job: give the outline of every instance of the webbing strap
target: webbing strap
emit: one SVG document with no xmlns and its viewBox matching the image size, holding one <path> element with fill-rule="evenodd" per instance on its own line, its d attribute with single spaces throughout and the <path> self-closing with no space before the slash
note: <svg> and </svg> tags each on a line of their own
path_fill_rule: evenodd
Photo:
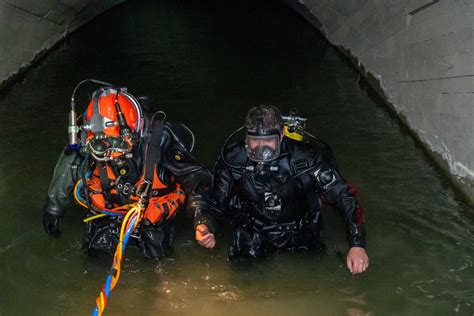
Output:
<svg viewBox="0 0 474 316">
<path fill-rule="evenodd" d="M 98 162 L 99 174 L 99 176 L 103 194 L 106 202 L 107 203 L 111 204 L 112 202 L 112 197 L 110 192 L 111 188 L 108 175 L 107 172 L 107 168 L 105 163 L 103 162 Z"/>
<path fill-rule="evenodd" d="M 144 167 L 144 179 L 149 182 L 153 183 L 155 168 L 156 165 L 160 162 L 161 158 L 161 143 L 163 132 L 163 121 L 156 120 L 153 125 L 152 129 L 152 133 L 150 139 L 147 144 Z M 151 185 L 150 188 L 151 191 Z M 148 192 L 145 193 L 148 194 Z"/>
<path fill-rule="evenodd" d="M 153 125 L 152 131 L 150 139 L 147 143 L 146 148 L 144 166 L 144 180 L 151 184 L 153 183 L 155 167 L 161 160 L 161 141 L 163 133 L 163 121 L 155 121 Z M 98 162 L 100 181 L 102 189 L 102 192 L 107 203 L 112 204 L 114 201 L 114 196 L 110 193 L 111 189 L 110 180 L 108 176 L 107 171 L 106 163 L 102 162 Z M 140 192 L 140 194 L 144 194 L 144 196 L 148 196 L 152 189 L 152 185 L 150 185 L 147 192 Z"/>
<path fill-rule="evenodd" d="M 303 185 L 307 200 L 309 203 L 310 211 L 309 215 L 312 220 L 316 221 L 319 217 L 318 212 L 322 211 L 321 210 L 321 203 L 319 198 L 316 192 L 315 191 L 316 189 L 312 180 L 311 177 L 308 172 L 304 173 L 300 178 Z M 313 217 L 316 216 L 316 218 Z"/>
</svg>

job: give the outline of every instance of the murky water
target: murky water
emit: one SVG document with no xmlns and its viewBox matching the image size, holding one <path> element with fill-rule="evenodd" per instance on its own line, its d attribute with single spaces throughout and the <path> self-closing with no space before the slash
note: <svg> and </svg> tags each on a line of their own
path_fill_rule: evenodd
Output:
<svg viewBox="0 0 474 316">
<path fill-rule="evenodd" d="M 66 126 L 69 98 L 75 83 L 84 78 L 97 78 L 128 86 L 134 95 L 150 95 L 155 101 L 155 108 L 167 111 L 169 119 L 187 123 L 197 134 L 196 156 L 211 167 L 225 136 L 241 124 L 248 107 L 261 103 L 271 103 L 286 109 L 296 105 L 309 119 L 309 130 L 331 144 L 344 175 L 357 185 L 366 213 L 370 267 L 364 275 L 352 277 L 335 254 L 320 255 L 309 253 L 277 254 L 256 262 L 230 263 L 226 260 L 228 233 L 219 237 L 217 247 L 210 252 L 195 245 L 190 222 L 181 219 L 174 254 L 161 263 L 143 260 L 134 249 L 127 251 L 120 282 L 111 295 L 107 309 L 109 315 L 432 315 L 474 315 L 473 225 L 474 212 L 456 197 L 413 141 L 383 107 L 377 106 L 357 84 L 358 76 L 310 26 L 286 8 L 270 2 L 253 1 L 230 5 L 217 1 L 164 1 L 132 1 L 105 14 L 76 33 L 0 100 L 0 199 L 3 209 L 0 224 L 0 315 L 85 315 L 90 313 L 111 263 L 111 257 L 90 258 L 81 249 L 83 210 L 72 204 L 61 224 L 63 234 L 59 240 L 47 237 L 41 225 L 42 208 L 55 160 L 67 138 Z M 330 210 L 327 214 L 333 242 L 345 249 L 344 233 L 338 218 Z"/>
</svg>

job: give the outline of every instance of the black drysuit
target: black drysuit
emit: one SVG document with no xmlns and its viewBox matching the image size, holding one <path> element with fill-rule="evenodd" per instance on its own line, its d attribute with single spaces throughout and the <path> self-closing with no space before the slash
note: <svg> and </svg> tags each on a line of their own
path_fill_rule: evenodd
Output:
<svg viewBox="0 0 474 316">
<path fill-rule="evenodd" d="M 277 159 L 263 165 L 248 160 L 244 142 L 235 143 L 224 148 L 223 154 L 216 163 L 207 208 L 198 209 L 195 216 L 195 225 L 206 224 L 211 232 L 215 232 L 224 215 L 230 216 L 233 226 L 233 239 L 229 253 L 230 258 L 238 256 L 251 257 L 258 257 L 269 251 L 305 249 L 324 246 L 320 237 L 320 219 L 323 202 L 331 204 L 341 211 L 347 233 L 350 247 L 365 247 L 365 234 L 363 220 L 363 213 L 355 197 L 355 192 L 344 180 L 337 169 L 330 148 L 319 142 L 301 142 L 284 137 L 280 145 L 281 154 Z"/>
<path fill-rule="evenodd" d="M 154 163 L 156 167 L 156 174 L 161 182 L 171 187 L 176 183 L 180 183 L 187 196 L 185 212 L 192 215 L 200 210 L 204 203 L 198 192 L 204 187 L 208 187 L 210 180 L 210 172 L 192 157 L 191 153 L 194 140 L 191 132 L 184 125 L 165 122 L 160 141 L 161 157 L 159 161 Z M 90 171 L 90 167 L 93 163 L 92 159 L 66 148 L 58 160 L 48 192 L 47 201 L 43 208 L 44 212 L 59 218 L 65 215 L 65 208 L 71 199 L 71 194 L 77 181 Z M 130 238 L 136 242 L 145 257 L 155 258 L 164 256 L 171 248 L 174 236 L 174 218 L 165 221 L 163 215 L 163 220 L 153 224 L 144 219 L 138 225 L 138 235 L 134 234 L 135 238 Z M 118 241 L 121 217 L 105 217 L 86 222 L 84 241 L 86 248 L 113 253 Z M 108 162 L 113 170 L 126 170 L 119 180 L 123 187 L 132 187 L 142 175 L 145 143 L 155 139 L 149 131 L 138 142 L 134 148 L 130 158 L 122 158 Z M 130 202 L 123 189 L 114 197 L 117 204 L 117 199 L 125 204 Z M 159 196 L 162 194 L 159 189 L 155 194 Z M 93 215 L 90 211 L 88 216 Z"/>
</svg>

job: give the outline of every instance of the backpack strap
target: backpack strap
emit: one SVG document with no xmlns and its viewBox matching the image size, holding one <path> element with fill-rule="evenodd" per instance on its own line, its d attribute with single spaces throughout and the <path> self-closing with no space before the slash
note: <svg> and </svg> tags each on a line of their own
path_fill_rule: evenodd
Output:
<svg viewBox="0 0 474 316">
<path fill-rule="evenodd" d="M 147 189 L 147 192 L 140 192 L 143 194 L 148 195 L 150 190 L 152 189 L 152 185 L 154 177 L 155 169 L 157 165 L 161 159 L 161 142 L 163 135 L 163 122 L 157 119 L 153 124 L 150 140 L 147 143 L 145 154 L 144 169 L 144 180 L 150 184 Z"/>
</svg>

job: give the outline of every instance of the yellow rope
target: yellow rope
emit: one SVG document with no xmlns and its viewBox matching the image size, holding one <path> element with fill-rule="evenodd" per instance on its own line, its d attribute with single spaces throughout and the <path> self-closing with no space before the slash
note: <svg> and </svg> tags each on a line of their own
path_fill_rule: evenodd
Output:
<svg viewBox="0 0 474 316">
<path fill-rule="evenodd" d="M 100 213 L 102 214 L 98 214 L 87 218 L 82 221 L 85 223 L 92 220 L 102 217 L 107 216 L 106 214 Z"/>
</svg>

